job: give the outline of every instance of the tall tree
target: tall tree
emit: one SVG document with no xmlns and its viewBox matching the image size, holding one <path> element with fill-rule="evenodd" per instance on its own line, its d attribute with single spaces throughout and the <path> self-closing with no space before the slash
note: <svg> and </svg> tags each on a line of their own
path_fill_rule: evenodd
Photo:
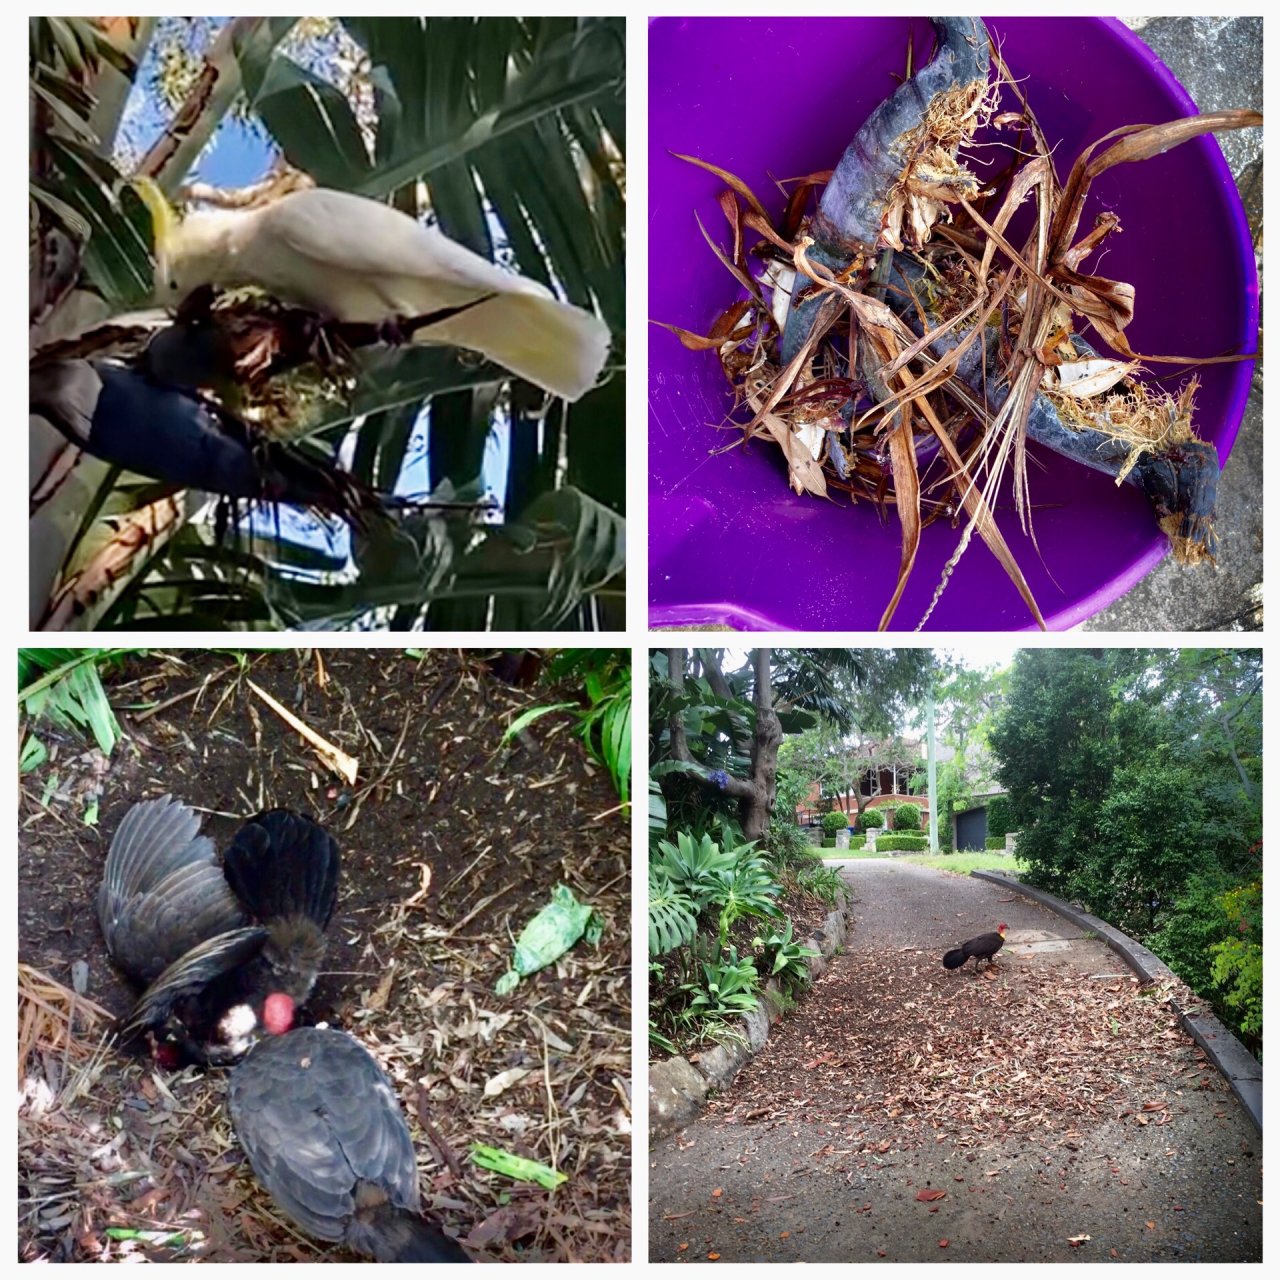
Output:
<svg viewBox="0 0 1280 1280">
<path fill-rule="evenodd" d="M 734 799 L 745 838 L 757 839 L 764 835 L 777 803 L 778 753 L 785 734 L 800 733 L 821 723 L 840 734 L 852 733 L 860 717 L 871 718 L 873 706 L 886 721 L 903 702 L 923 695 L 934 661 L 931 651 L 919 649 L 758 649 L 750 651 L 744 666 L 726 671 L 726 651 L 673 649 L 654 652 L 651 661 L 651 775 L 660 780 L 677 776 L 692 780 L 705 791 Z"/>
</svg>

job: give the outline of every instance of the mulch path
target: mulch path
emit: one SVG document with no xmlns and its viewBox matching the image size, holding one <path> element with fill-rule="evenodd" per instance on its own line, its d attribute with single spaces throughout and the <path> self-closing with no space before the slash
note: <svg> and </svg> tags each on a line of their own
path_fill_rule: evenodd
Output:
<svg viewBox="0 0 1280 1280">
<path fill-rule="evenodd" d="M 205 832 L 223 848 L 241 820 L 262 808 L 285 805 L 311 812 L 337 835 L 344 869 L 326 963 L 308 1014 L 355 1033 L 392 1076 L 418 1149 L 424 1205 L 482 1261 L 626 1261 L 630 1251 L 630 832 L 607 774 L 589 762 L 566 717 L 546 715 L 504 748 L 500 738 L 514 711 L 574 692 L 508 688 L 466 652 L 323 649 L 240 653 L 191 650 L 135 658 L 106 678 L 125 736 L 108 760 L 70 735 L 40 725 L 51 759 L 21 781 L 19 842 L 19 1252 L 23 1260 L 343 1261 L 352 1255 L 301 1236 L 275 1210 L 243 1158 L 223 1109 L 224 1075 L 192 1069 L 173 1074 L 116 1053 L 105 1034 L 136 994 L 108 962 L 92 906 L 111 834 L 130 804 L 170 792 L 203 812 Z M 607 926 L 598 950 L 582 943 L 504 998 L 493 993 L 517 935 L 559 882 L 600 911 Z M 556 1167 L 570 1177 L 555 1193 L 479 1169 L 468 1154 L 477 1141 Z M 249 686 L 251 680 L 334 745 L 360 760 L 356 784 L 343 783 Z M 97 800 L 98 826 L 81 820 Z"/>
<path fill-rule="evenodd" d="M 998 959 L 994 970 L 946 972 L 933 952 L 907 946 L 893 951 L 853 950 L 835 963 L 820 984 L 820 994 L 774 1028 L 766 1048 L 736 1076 L 732 1092 L 711 1102 L 711 1110 L 737 1122 L 778 1122 L 817 1114 L 844 1121 L 853 1150 L 874 1153 L 914 1149 L 944 1140 L 960 1147 L 986 1148 L 1011 1135 L 1069 1147 L 1090 1120 L 1121 1119 L 1140 1126 L 1168 1124 L 1187 1108 L 1178 1099 L 1180 1090 L 1224 1091 L 1225 1085 L 1175 1022 L 1163 988 L 1140 989 L 1136 978 L 1113 977 L 1100 981 Z"/>
</svg>

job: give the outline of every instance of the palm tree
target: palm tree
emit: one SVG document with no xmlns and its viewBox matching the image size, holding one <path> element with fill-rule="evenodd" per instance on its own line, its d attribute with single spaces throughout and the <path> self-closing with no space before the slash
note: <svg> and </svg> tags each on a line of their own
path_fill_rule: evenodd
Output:
<svg viewBox="0 0 1280 1280">
<path fill-rule="evenodd" d="M 30 27 L 32 350 L 98 354 L 156 317 L 140 316 L 154 289 L 150 221 L 125 179 L 148 175 L 170 196 L 181 192 L 193 165 L 228 118 L 256 131 L 283 160 L 321 185 L 391 202 L 414 217 L 430 213 L 446 235 L 602 315 L 614 334 L 607 380 L 574 404 L 544 400 L 503 370 L 448 348 L 375 346 L 355 352 L 357 378 L 344 396 L 310 401 L 295 438 L 342 454 L 359 481 L 389 490 L 426 444 L 425 486 L 434 498 L 476 498 L 495 470 L 485 451 L 496 431 L 507 439 L 500 520 L 485 521 L 418 512 L 402 518 L 391 542 L 340 529 L 326 541 L 289 511 L 220 526 L 206 495 L 176 492 L 76 453 L 40 419 L 32 422 L 31 595 L 32 626 L 84 629 L 621 629 L 624 617 L 624 377 L 625 28 L 624 19 L 460 18 L 237 19 L 211 26 L 204 57 L 190 57 L 187 20 L 32 18 Z M 122 123 L 141 68 L 157 68 L 171 105 L 158 138 L 136 157 L 122 141 Z"/>
</svg>

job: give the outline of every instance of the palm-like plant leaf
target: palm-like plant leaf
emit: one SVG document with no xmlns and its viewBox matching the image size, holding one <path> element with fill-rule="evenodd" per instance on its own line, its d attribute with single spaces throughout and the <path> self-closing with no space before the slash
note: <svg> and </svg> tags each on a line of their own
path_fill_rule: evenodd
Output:
<svg viewBox="0 0 1280 1280">
<path fill-rule="evenodd" d="M 208 54 L 214 88 L 194 119 L 145 160 L 170 192 L 240 94 L 288 159 L 322 183 L 378 198 L 393 196 L 398 207 L 417 214 L 418 181 L 424 180 L 433 214 L 447 234 L 602 313 L 615 330 L 613 369 L 624 361 L 624 20 L 343 18 L 343 28 L 369 56 L 354 76 L 372 92 L 362 103 L 287 55 L 293 19 L 237 19 L 219 30 Z M 426 430 L 432 489 L 447 480 L 456 491 L 480 491 L 488 441 L 495 427 L 511 431 L 508 524 L 427 528 L 410 570 L 399 558 L 356 552 L 357 581 L 315 564 L 284 537 L 218 546 L 203 532 L 184 531 L 160 554 L 140 559 L 106 616 L 106 625 L 224 627 L 368 625 L 378 609 L 385 626 L 621 627 L 625 537 L 624 412 L 621 377 L 535 423 L 502 370 L 450 349 L 411 347 L 361 352 L 349 401 L 323 405 L 297 432 L 334 444 L 352 429 L 354 473 L 380 488 L 397 481 L 411 443 Z M 41 27 L 42 46 L 58 54 L 40 86 L 46 111 L 71 115 L 51 143 L 52 180 L 40 184 L 40 206 L 86 241 L 84 273 L 112 313 L 133 305 L 151 289 L 150 230 L 140 206 L 102 157 L 84 115 L 96 88 L 91 74 L 81 89 L 59 60 L 62 35 Z M 112 509 L 121 478 L 111 475 L 91 507 Z"/>
</svg>

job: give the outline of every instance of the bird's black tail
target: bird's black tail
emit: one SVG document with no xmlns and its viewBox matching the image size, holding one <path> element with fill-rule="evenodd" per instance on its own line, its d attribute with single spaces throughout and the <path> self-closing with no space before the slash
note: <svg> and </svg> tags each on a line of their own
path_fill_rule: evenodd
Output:
<svg viewBox="0 0 1280 1280">
<path fill-rule="evenodd" d="M 968 958 L 962 948 L 956 948 L 947 952 L 944 956 L 942 962 L 945 968 L 950 970 L 958 968 L 962 966 Z"/>
<path fill-rule="evenodd" d="M 467 1263 L 472 1261 L 459 1245 L 444 1234 L 440 1227 L 415 1212 L 385 1202 L 357 1211 L 347 1230 L 346 1243 L 353 1251 L 375 1258 L 378 1262 Z"/>
<path fill-rule="evenodd" d="M 255 919 L 262 923 L 299 915 L 307 916 L 323 931 L 335 908 L 341 858 L 336 841 L 325 829 L 309 817 L 281 808 L 260 813 L 241 828 L 225 854 L 225 876 L 239 900 Z"/>
</svg>

